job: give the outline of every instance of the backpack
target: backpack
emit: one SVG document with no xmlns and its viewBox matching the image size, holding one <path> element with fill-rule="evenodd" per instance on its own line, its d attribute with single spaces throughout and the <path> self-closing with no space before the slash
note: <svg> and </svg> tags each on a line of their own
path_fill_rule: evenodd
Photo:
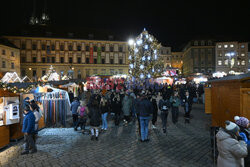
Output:
<svg viewBox="0 0 250 167">
<path fill-rule="evenodd" d="M 169 108 L 167 107 L 169 107 L 168 104 L 168 100 L 163 101 L 165 100 L 163 100 L 162 106 L 161 110 L 165 112 L 167 112 Z"/>
<path fill-rule="evenodd" d="M 85 107 L 86 106 L 80 108 L 80 117 L 84 117 L 85 115 Z"/>
</svg>

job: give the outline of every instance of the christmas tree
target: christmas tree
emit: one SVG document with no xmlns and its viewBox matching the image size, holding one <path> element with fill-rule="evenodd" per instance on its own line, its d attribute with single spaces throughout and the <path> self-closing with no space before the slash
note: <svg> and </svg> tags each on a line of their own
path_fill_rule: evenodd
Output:
<svg viewBox="0 0 250 167">
<path fill-rule="evenodd" d="M 59 81 L 60 77 L 57 73 L 55 69 L 54 69 L 52 65 L 51 65 L 49 69 L 47 74 L 42 77 L 42 80 L 45 81 Z"/>
<path fill-rule="evenodd" d="M 160 55 L 160 52 L 161 44 L 159 44 L 157 40 L 144 29 L 142 33 L 134 40 L 129 40 L 129 75 L 133 78 L 138 78 L 142 79 L 153 78 L 157 76 L 160 76 L 163 70 L 164 66 L 163 60 L 162 59 Z"/>
</svg>

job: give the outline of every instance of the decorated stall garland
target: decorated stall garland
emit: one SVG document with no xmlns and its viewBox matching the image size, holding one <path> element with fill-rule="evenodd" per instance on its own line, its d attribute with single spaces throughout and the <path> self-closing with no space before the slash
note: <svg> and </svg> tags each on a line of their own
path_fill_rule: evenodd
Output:
<svg viewBox="0 0 250 167">
<path fill-rule="evenodd" d="M 19 89 L 18 87 L 10 85 L 11 84 L 0 82 L 0 88 L 3 88 L 3 90 L 7 90 L 14 93 L 28 93 L 36 86 L 34 85 L 30 85 L 25 88 L 21 88 Z"/>
</svg>

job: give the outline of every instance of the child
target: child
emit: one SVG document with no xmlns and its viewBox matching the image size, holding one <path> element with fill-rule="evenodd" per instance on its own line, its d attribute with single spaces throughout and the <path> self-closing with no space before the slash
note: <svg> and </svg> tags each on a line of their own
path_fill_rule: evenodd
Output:
<svg viewBox="0 0 250 167">
<path fill-rule="evenodd" d="M 78 120 L 77 124 L 75 128 L 76 131 L 79 126 L 80 126 L 83 134 L 85 130 L 85 127 L 87 119 L 87 109 L 86 105 L 84 101 L 82 101 L 81 100 L 80 105 L 78 108 L 78 112 L 77 110 L 78 114 Z"/>
</svg>

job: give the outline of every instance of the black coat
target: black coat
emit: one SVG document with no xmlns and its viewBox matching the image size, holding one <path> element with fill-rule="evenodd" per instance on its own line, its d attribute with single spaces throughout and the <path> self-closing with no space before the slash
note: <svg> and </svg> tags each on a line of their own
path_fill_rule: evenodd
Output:
<svg viewBox="0 0 250 167">
<path fill-rule="evenodd" d="M 101 118 L 101 114 L 99 108 L 95 107 L 90 107 L 89 117 L 90 119 L 90 125 L 96 127 L 100 126 Z"/>
</svg>

